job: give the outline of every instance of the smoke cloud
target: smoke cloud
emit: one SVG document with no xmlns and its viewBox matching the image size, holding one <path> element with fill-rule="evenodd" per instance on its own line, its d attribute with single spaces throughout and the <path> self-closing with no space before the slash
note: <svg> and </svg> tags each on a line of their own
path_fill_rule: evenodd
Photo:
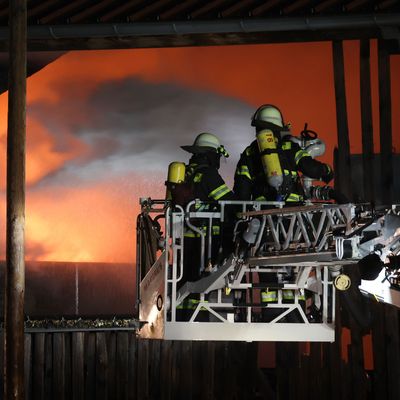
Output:
<svg viewBox="0 0 400 400">
<path fill-rule="evenodd" d="M 157 172 L 165 174 L 169 162 L 176 160 L 187 161 L 189 154 L 180 149 L 181 145 L 191 144 L 198 133 L 205 131 L 212 132 L 219 136 L 221 141 L 232 155 L 229 165 L 223 165 L 223 173 L 231 180 L 237 159 L 244 146 L 252 140 L 253 133 L 249 123 L 253 108 L 242 101 L 202 90 L 196 90 L 173 84 L 166 83 L 156 84 L 142 81 L 136 77 L 100 84 L 87 98 L 75 98 L 72 93 L 65 93 L 60 103 L 36 102 L 29 106 L 29 114 L 34 120 L 39 121 L 48 129 L 53 131 L 55 137 L 59 135 L 57 146 L 63 149 L 72 148 L 75 140 L 79 140 L 81 149 L 59 169 L 37 182 L 37 184 L 49 184 L 59 181 L 68 182 L 77 179 L 86 181 L 92 179 L 96 180 L 113 175 L 134 172 L 152 173 Z"/>
<path fill-rule="evenodd" d="M 136 216 L 139 211 L 139 197 L 163 198 L 165 191 L 164 183 L 169 163 L 176 160 L 187 161 L 191 155 L 180 149 L 181 145 L 191 144 L 199 132 L 208 131 L 217 134 L 232 156 L 222 166 L 221 171 L 228 183 L 232 184 L 235 166 L 240 152 L 254 137 L 249 121 L 253 108 L 242 101 L 201 89 L 187 88 L 176 83 L 151 83 L 136 77 L 101 82 L 83 95 L 77 95 L 76 87 L 63 87 L 63 93 L 54 101 L 37 98 L 28 104 L 27 123 L 27 183 L 26 258 L 32 260 L 132 262 L 135 256 L 134 241 Z M 4 250 L 6 241 L 3 235 L 1 242 Z M 5 208 L 4 195 L 1 200 Z"/>
</svg>

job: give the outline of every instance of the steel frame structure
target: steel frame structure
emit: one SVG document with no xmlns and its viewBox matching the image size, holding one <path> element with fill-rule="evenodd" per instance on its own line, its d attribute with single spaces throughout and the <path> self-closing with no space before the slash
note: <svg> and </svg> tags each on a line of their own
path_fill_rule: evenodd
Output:
<svg viewBox="0 0 400 400">
<path fill-rule="evenodd" d="M 337 259 L 333 231 L 349 231 L 354 209 L 352 205 L 314 204 L 297 207 L 283 207 L 284 203 L 270 202 L 219 202 L 219 208 L 194 212 L 203 204 L 197 201 L 189 204 L 185 210 L 180 207 L 153 208 L 152 200 L 147 199 L 142 202 L 148 213 L 165 213 L 165 230 L 164 247 L 159 257 L 140 284 L 140 319 L 147 322 L 139 332 L 142 337 L 176 340 L 231 340 L 254 341 L 334 341 L 335 317 L 335 289 L 332 279 L 344 265 L 355 261 Z M 239 223 L 246 223 L 257 217 L 260 223 L 255 242 L 242 254 L 233 253 L 211 271 L 196 282 L 186 282 L 178 288 L 183 275 L 184 233 L 188 226 L 199 235 L 201 250 L 201 265 L 205 266 L 206 257 L 210 256 L 213 223 L 224 223 L 225 211 L 228 206 L 241 207 L 240 218 L 235 228 L 234 240 L 240 240 L 237 228 Z M 321 319 L 317 322 L 310 322 L 299 299 L 305 290 L 321 299 Z M 177 310 L 193 294 L 198 296 L 198 301 L 187 321 L 179 320 Z M 278 293 L 277 302 L 265 305 L 259 301 L 260 291 L 267 287 L 272 288 Z M 263 322 L 262 312 L 265 308 L 278 310 L 278 315 L 269 322 Z M 279 277 L 276 283 L 263 283 L 264 279 L 256 279 L 267 274 Z M 294 294 L 292 302 L 285 301 L 283 294 L 288 289 Z M 234 316 L 237 309 L 245 310 L 242 319 L 238 321 Z M 296 322 L 287 322 L 287 317 L 297 312 Z M 203 322 L 198 318 L 201 312 L 207 314 L 207 321 Z M 317 282 L 317 287 L 312 288 L 311 281 Z M 200 222 L 207 229 L 198 229 Z"/>
</svg>

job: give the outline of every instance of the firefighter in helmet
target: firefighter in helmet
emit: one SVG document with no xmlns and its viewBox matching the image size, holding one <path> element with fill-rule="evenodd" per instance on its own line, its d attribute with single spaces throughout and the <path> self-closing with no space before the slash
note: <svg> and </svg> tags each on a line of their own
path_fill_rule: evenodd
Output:
<svg viewBox="0 0 400 400">
<path fill-rule="evenodd" d="M 264 104 L 257 109 L 252 118 L 251 125 L 255 127 L 256 133 L 256 138 L 244 151 L 241 155 L 235 173 L 234 191 L 240 200 L 271 201 L 282 201 L 289 205 L 304 201 L 304 193 L 301 182 L 299 172 L 313 179 L 320 179 L 327 183 L 333 179 L 333 172 L 330 166 L 314 159 L 294 141 L 291 140 L 289 126 L 285 124 L 281 111 L 276 106 L 269 104 Z M 278 302 L 278 290 L 266 288 L 261 291 L 261 302 L 265 304 Z M 263 321 L 268 322 L 275 318 L 281 312 L 275 308 L 264 308 L 263 313 Z M 283 290 L 281 294 L 283 303 L 294 301 L 295 293 L 291 290 Z M 300 303 L 304 302 L 303 294 L 297 293 Z M 288 315 L 288 321 L 294 316 L 293 312 Z M 260 281 L 265 279 L 264 274 L 260 274 Z M 275 286 L 272 281 L 270 286 Z"/>
<path fill-rule="evenodd" d="M 194 209 L 197 211 L 203 211 L 213 209 L 217 206 L 215 203 L 220 200 L 235 200 L 236 197 L 232 191 L 226 184 L 218 171 L 220 167 L 220 163 L 221 157 L 229 158 L 229 155 L 217 136 L 211 133 L 205 132 L 199 134 L 195 139 L 192 145 L 181 146 L 182 149 L 192 154 L 188 164 L 185 169 L 185 184 L 192 188 L 188 191 L 192 193 L 186 198 L 186 202 L 197 199 L 205 203 Z M 184 266 L 183 277 L 179 285 L 180 286 L 189 281 L 194 281 L 198 280 L 207 268 L 215 263 L 219 256 L 220 249 L 228 248 L 229 244 L 221 243 L 221 225 L 216 221 L 212 223 L 211 259 L 205 260 L 206 265 L 200 265 L 201 256 L 200 239 L 200 234 L 196 232 L 188 227 L 185 228 L 184 237 Z M 192 222 L 197 228 L 207 232 L 208 224 L 198 220 Z M 182 304 L 182 308 L 189 308 L 193 307 L 198 300 L 194 295 L 187 300 L 195 304 Z M 208 252 L 208 240 L 206 240 L 206 255 Z"/>
<path fill-rule="evenodd" d="M 259 200 L 292 202 L 302 202 L 304 195 L 298 171 L 313 179 L 320 179 L 328 184 L 333 178 L 333 172 L 330 166 L 313 158 L 295 142 L 291 140 L 289 128 L 285 123 L 281 111 L 275 106 L 266 103 L 257 109 L 252 118 L 251 125 L 255 127 L 256 133 L 256 138 L 244 151 L 241 155 L 235 173 L 234 191 L 240 200 Z"/>
<path fill-rule="evenodd" d="M 218 171 L 220 167 L 220 161 L 222 156 L 226 158 L 230 156 L 216 135 L 204 132 L 198 135 L 195 139 L 193 145 L 180 146 L 182 149 L 192 154 L 189 163 L 186 167 L 186 181 L 192 181 L 194 185 L 194 191 L 193 198 L 206 201 L 231 200 L 235 198 L 234 194 L 225 183 Z"/>
</svg>

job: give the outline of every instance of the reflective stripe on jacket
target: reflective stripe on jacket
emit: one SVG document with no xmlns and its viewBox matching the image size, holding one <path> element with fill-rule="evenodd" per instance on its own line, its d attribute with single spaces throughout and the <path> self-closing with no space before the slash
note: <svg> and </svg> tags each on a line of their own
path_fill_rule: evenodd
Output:
<svg viewBox="0 0 400 400">
<path fill-rule="evenodd" d="M 194 231 L 187 227 L 185 227 L 185 229 L 184 236 L 190 238 L 199 238 L 200 236 L 200 234 L 199 233 Z M 213 225 L 211 229 L 212 231 L 212 235 L 215 236 L 220 234 L 220 226 L 218 225 Z M 207 226 L 203 226 L 198 228 L 205 234 L 207 233 L 208 229 L 208 227 Z"/>
<path fill-rule="evenodd" d="M 261 293 L 261 302 L 264 303 L 270 303 L 275 302 L 275 304 L 278 300 L 278 294 L 277 290 L 268 291 L 264 290 Z M 282 292 L 282 300 L 285 301 L 294 301 L 295 297 L 294 295 L 294 291 L 290 289 L 283 289 Z M 305 300 L 305 296 L 300 293 L 299 292 L 298 299 L 299 300 Z"/>
<path fill-rule="evenodd" d="M 257 141 L 254 141 L 251 145 L 247 147 L 243 153 L 242 153 L 235 172 L 235 177 L 234 192 L 241 200 L 274 201 L 278 199 L 278 194 L 275 188 L 269 186 L 263 169 L 260 153 L 258 147 Z M 299 146 L 289 140 L 285 140 L 280 144 L 279 157 L 283 175 L 283 183 L 281 188 L 284 201 L 298 202 L 303 200 L 301 186 L 299 182 L 298 168 L 298 164 L 303 157 L 311 157 L 306 151 L 301 150 Z"/>
<path fill-rule="evenodd" d="M 278 151 L 281 167 L 284 173 L 284 181 L 281 187 L 281 191 L 280 195 L 283 195 L 283 200 L 289 202 L 296 202 L 303 201 L 303 190 L 299 178 L 298 171 L 313 179 L 321 179 L 329 173 L 330 167 L 326 164 L 322 163 L 317 160 L 312 158 L 308 152 L 300 148 L 298 144 L 291 141 L 291 136 L 286 136 L 282 138 Z M 278 199 L 278 195 L 275 188 L 270 187 L 267 182 L 263 168 L 257 141 L 255 140 L 242 153 L 235 172 L 235 181 L 233 189 L 237 197 L 241 200 L 263 200 L 274 201 Z"/>
<path fill-rule="evenodd" d="M 235 198 L 233 193 L 225 183 L 216 168 L 204 164 L 190 163 L 186 168 L 187 172 L 186 177 L 186 182 L 192 180 L 194 184 L 194 199 L 198 199 L 202 201 L 234 200 Z"/>
</svg>

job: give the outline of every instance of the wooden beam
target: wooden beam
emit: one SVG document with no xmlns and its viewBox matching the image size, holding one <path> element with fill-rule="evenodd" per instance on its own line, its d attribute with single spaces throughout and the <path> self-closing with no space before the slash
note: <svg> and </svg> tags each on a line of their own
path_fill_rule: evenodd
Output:
<svg viewBox="0 0 400 400">
<path fill-rule="evenodd" d="M 89 3 L 89 1 L 87 0 L 85 1 L 80 0 L 76 1 L 72 1 L 68 2 L 65 6 L 61 7 L 58 7 L 57 9 L 50 13 L 40 18 L 40 20 L 39 20 L 41 24 L 47 24 L 56 21 L 61 18 L 67 21 L 70 14 L 70 13 L 75 11 L 76 10 L 81 8 L 85 3 Z"/>
<path fill-rule="evenodd" d="M 363 177 L 364 201 L 374 201 L 373 157 L 374 157 L 373 135 L 372 116 L 371 82 L 370 71 L 370 40 L 362 40 L 360 43 L 360 93 L 361 115 L 362 143 Z"/>
<path fill-rule="evenodd" d="M 10 62 L 9 77 L 8 110 L 7 155 L 7 202 L 6 267 L 5 332 L 4 348 L 5 352 L 5 372 L 4 399 L 9 400 L 24 400 L 24 300 L 25 278 L 24 246 L 25 212 L 25 153 L 26 131 L 26 50 L 27 26 L 27 7 L 26 0 L 15 0 L 10 2 L 9 30 L 10 34 L 10 41 L 9 58 Z"/>
<path fill-rule="evenodd" d="M 351 200 L 353 199 L 353 194 L 351 188 L 351 181 L 349 171 L 351 171 L 350 166 L 350 151 L 347 114 L 347 107 L 345 87 L 344 55 L 343 52 L 343 42 L 336 40 L 332 42 L 333 57 L 334 79 L 336 106 L 336 112 L 338 148 L 337 156 L 338 168 L 335 172 L 335 188 L 339 190 Z"/>
<path fill-rule="evenodd" d="M 326 10 L 333 6 L 337 6 L 339 2 L 339 0 L 326 0 L 318 3 L 314 8 L 315 12 L 318 13 Z"/>
<path fill-rule="evenodd" d="M 385 305 L 384 314 L 385 312 L 385 331 L 386 357 L 387 385 L 390 389 L 388 399 L 396 399 L 400 398 L 400 383 L 399 379 L 400 373 L 400 351 L 399 328 L 400 327 L 399 320 L 399 310 L 395 307 Z"/>
<path fill-rule="evenodd" d="M 0 9 L 0 19 L 5 18 L 9 15 L 9 8 L 7 5 L 7 7 Z"/>
<path fill-rule="evenodd" d="M 193 11 L 190 15 L 192 19 L 195 19 L 203 16 L 211 11 L 214 11 L 219 7 L 221 6 L 228 1 L 224 0 L 212 0 L 214 1 L 206 2 L 205 6 L 200 7 Z"/>
<path fill-rule="evenodd" d="M 170 8 L 159 15 L 159 19 L 162 20 L 167 20 L 174 17 L 178 15 L 192 6 L 198 3 L 198 0 L 187 0 L 179 3 L 173 7 Z"/>
<path fill-rule="evenodd" d="M 52 10 L 58 5 L 59 1 L 60 0 L 45 0 L 47 1 L 42 1 L 38 4 L 36 6 L 30 7 L 28 11 L 27 18 L 30 19 L 41 15 L 48 10 Z"/>
<path fill-rule="evenodd" d="M 378 2 L 378 4 L 376 6 L 377 9 L 380 10 L 384 10 L 396 4 L 397 3 L 399 3 L 399 0 L 385 0 Z"/>
<path fill-rule="evenodd" d="M 233 15 L 239 11 L 243 10 L 243 9 L 248 7 L 254 3 L 256 1 L 254 0 L 243 0 L 239 2 L 237 2 L 235 3 L 220 13 L 223 18 L 229 17 Z"/>
<path fill-rule="evenodd" d="M 143 7 L 142 7 L 137 11 L 128 16 L 128 20 L 131 21 L 136 21 L 145 18 L 151 14 L 158 11 L 159 9 L 165 7 L 169 2 L 170 4 L 171 0 L 160 0 L 153 2 L 147 6 Z"/>
<path fill-rule="evenodd" d="M 148 35 L 137 36 L 91 37 L 69 38 L 48 38 L 28 39 L 28 51 L 59 51 L 82 50 L 128 49 L 139 48 L 179 47 L 194 46 L 232 45 L 255 44 L 282 43 L 294 43 L 335 40 L 349 40 L 378 37 L 379 32 L 374 29 L 360 30 L 342 31 L 334 31 L 330 30 L 325 32 L 311 31 L 267 32 L 220 33 L 178 34 Z M 0 42 L 0 51 L 7 51 L 8 47 L 8 41 L 4 40 Z"/>
<path fill-rule="evenodd" d="M 391 88 L 390 65 L 390 57 L 384 40 L 378 40 L 378 64 L 379 86 L 379 105 L 380 119 L 379 124 L 380 128 L 381 166 L 381 192 L 382 202 L 385 204 L 391 204 L 392 200 L 393 182 L 392 142 L 392 119 Z"/>
<path fill-rule="evenodd" d="M 259 6 L 251 10 L 251 15 L 254 16 L 259 16 L 269 11 L 273 8 L 278 5 L 283 1 L 281 0 L 272 0 L 265 2 Z"/>
<path fill-rule="evenodd" d="M 105 14 L 102 15 L 99 19 L 100 22 L 106 22 L 112 20 L 113 18 L 118 17 L 122 15 L 137 5 L 143 2 L 143 0 L 128 0 L 130 1 L 125 1 L 121 6 L 117 7 L 116 7 Z"/>
<path fill-rule="evenodd" d="M 97 13 L 111 5 L 116 1 L 114 0 L 104 0 L 97 2 L 93 5 L 86 8 L 80 12 L 72 16 L 71 15 L 70 22 L 72 23 L 76 23 L 81 22 L 89 18 L 93 17 L 97 17 Z"/>
<path fill-rule="evenodd" d="M 366 4 L 364 3 L 370 3 L 370 0 L 354 0 L 348 3 L 344 6 L 346 11 L 353 11 L 362 6 Z"/>
<path fill-rule="evenodd" d="M 290 13 L 298 11 L 299 9 L 304 7 L 306 6 L 310 6 L 311 1 L 309 0 L 297 0 L 288 5 L 282 9 L 283 14 L 290 14 Z"/>
</svg>

